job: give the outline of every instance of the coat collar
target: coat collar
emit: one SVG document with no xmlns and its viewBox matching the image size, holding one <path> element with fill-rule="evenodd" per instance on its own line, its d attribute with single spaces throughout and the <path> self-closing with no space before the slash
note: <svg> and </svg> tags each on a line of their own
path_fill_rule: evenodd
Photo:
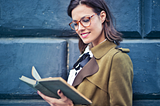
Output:
<svg viewBox="0 0 160 106">
<path fill-rule="evenodd" d="M 92 48 L 91 49 L 91 50 L 93 54 L 96 59 L 99 59 L 105 55 L 108 51 L 114 47 L 118 46 L 112 42 L 108 41 L 106 41 Z"/>
<path fill-rule="evenodd" d="M 85 65 L 77 75 L 72 85 L 73 87 L 74 85 L 74 87 L 78 85 L 82 82 L 85 77 L 90 76 L 96 73 L 97 71 L 98 73 L 99 68 L 97 63 L 94 57 L 92 57 L 90 61 Z"/>
<path fill-rule="evenodd" d="M 96 46 L 91 48 L 91 50 L 94 56 L 92 58 L 81 70 L 77 75 L 72 85 L 73 86 L 75 87 L 81 83 L 85 77 L 90 76 L 98 72 L 99 68 L 98 63 L 97 65 L 96 59 L 99 59 L 105 55 L 108 51 L 114 47 L 117 47 L 115 46 L 117 45 L 112 42 L 106 41 Z M 91 44 L 90 48 L 92 46 Z"/>
</svg>

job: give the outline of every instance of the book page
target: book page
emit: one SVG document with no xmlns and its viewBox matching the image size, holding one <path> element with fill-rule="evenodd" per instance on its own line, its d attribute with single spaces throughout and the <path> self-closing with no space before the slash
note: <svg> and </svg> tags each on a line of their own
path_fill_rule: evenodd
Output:
<svg viewBox="0 0 160 106">
<path fill-rule="evenodd" d="M 41 78 L 34 66 L 32 68 L 32 75 L 38 82 L 39 78 L 40 80 Z"/>
<path fill-rule="evenodd" d="M 32 79 L 28 78 L 24 76 L 23 76 L 20 78 L 19 79 L 31 85 L 35 85 L 36 83 L 36 81 Z"/>
</svg>

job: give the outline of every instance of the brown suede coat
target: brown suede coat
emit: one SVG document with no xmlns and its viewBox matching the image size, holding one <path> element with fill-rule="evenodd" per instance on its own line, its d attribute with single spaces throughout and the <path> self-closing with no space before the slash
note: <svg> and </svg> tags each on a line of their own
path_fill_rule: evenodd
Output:
<svg viewBox="0 0 160 106">
<path fill-rule="evenodd" d="M 77 88 L 78 92 L 79 91 L 92 101 L 92 104 L 89 106 L 132 106 L 132 88 L 133 72 L 133 68 L 132 63 L 129 56 L 125 53 L 124 53 L 123 49 L 116 49 L 116 45 L 114 43 L 107 41 L 104 42 L 92 48 L 91 50 L 94 56 L 83 68 L 78 74 L 75 79 L 73 83 L 73 86 Z"/>
</svg>

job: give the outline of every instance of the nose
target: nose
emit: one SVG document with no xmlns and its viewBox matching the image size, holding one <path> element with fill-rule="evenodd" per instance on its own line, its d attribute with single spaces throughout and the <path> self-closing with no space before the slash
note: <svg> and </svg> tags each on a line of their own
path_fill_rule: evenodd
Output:
<svg viewBox="0 0 160 106">
<path fill-rule="evenodd" d="M 79 23 L 78 27 L 78 31 L 83 30 L 86 28 L 80 23 Z"/>
</svg>

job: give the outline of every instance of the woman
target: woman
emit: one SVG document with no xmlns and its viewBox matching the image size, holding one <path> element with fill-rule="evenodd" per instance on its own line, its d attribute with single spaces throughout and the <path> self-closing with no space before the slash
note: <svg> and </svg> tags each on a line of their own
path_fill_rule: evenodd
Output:
<svg viewBox="0 0 160 106">
<path fill-rule="evenodd" d="M 130 51 L 127 49 L 121 49 L 117 48 L 117 44 L 118 46 L 122 40 L 121 35 L 114 27 L 112 21 L 112 17 L 110 12 L 107 6 L 103 0 L 71 0 L 70 4 L 68 8 L 68 15 L 74 20 L 69 24 L 74 31 L 79 35 L 79 49 L 82 54 L 79 59 L 74 65 L 74 69 L 70 71 L 70 74 L 68 79 L 68 83 L 75 87 L 79 91 L 92 101 L 91 106 L 132 106 L 132 91 L 133 69 L 132 62 L 126 52 Z M 71 100 L 66 97 L 59 89 L 57 92 L 61 99 L 57 99 L 48 97 L 39 92 L 38 92 L 41 97 L 45 100 L 52 106 L 72 106 L 74 105 Z"/>
</svg>

